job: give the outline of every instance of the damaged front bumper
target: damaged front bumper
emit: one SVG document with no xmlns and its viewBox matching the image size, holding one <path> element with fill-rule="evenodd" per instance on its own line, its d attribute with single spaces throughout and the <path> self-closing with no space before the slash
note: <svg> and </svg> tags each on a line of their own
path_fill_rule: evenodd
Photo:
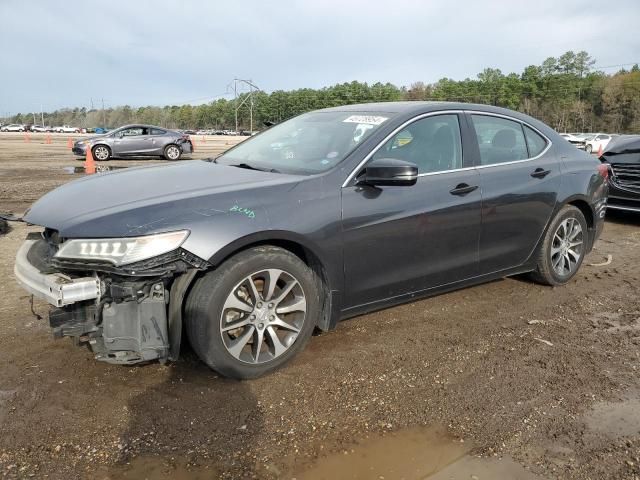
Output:
<svg viewBox="0 0 640 480">
<path fill-rule="evenodd" d="M 166 263 L 158 262 L 145 266 L 136 266 L 136 275 L 132 275 L 132 270 L 119 271 L 110 265 L 86 265 L 84 270 L 81 263 L 75 262 L 67 268 L 61 268 L 58 262 L 52 260 L 52 246 L 43 238 L 28 238 L 18 251 L 14 271 L 17 281 L 26 291 L 50 304 L 49 321 L 54 337 L 72 337 L 77 345 L 89 345 L 97 360 L 118 364 L 132 364 L 154 360 L 163 361 L 177 359 L 180 344 L 182 300 L 189 284 L 199 270 L 204 268 L 206 262 L 178 252 L 166 256 Z"/>
</svg>

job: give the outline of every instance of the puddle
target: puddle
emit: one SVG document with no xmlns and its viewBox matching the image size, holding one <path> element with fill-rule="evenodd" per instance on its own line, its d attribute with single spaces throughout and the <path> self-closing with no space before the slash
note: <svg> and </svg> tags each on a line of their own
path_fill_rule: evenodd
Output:
<svg viewBox="0 0 640 480">
<path fill-rule="evenodd" d="M 87 174 L 108 172 L 111 171 L 128 168 L 129 167 L 123 166 L 117 166 L 95 165 L 95 172 L 88 171 L 84 166 L 75 166 L 63 167 L 63 170 L 68 174 Z"/>
<path fill-rule="evenodd" d="M 593 409 L 583 417 L 588 428 L 602 434 L 615 438 L 623 436 L 640 435 L 640 399 L 632 398 L 619 402 L 601 402 L 595 405 Z"/>
<path fill-rule="evenodd" d="M 292 476 L 298 480 L 326 480 L 339 478 L 347 480 L 374 479 L 432 480 L 481 480 L 486 479 L 537 480 L 541 478 L 531 473 L 510 458 L 478 458 L 467 455 L 469 446 L 451 437 L 442 430 L 426 429 L 410 429 L 367 440 L 349 450 L 348 454 L 336 454 L 320 459 L 309 469 Z"/>
<path fill-rule="evenodd" d="M 174 458 L 170 459 L 164 459 L 158 456 L 142 456 L 132 459 L 129 464 L 108 468 L 110 469 L 99 469 L 95 478 L 102 480 L 210 480 L 219 477 L 217 470 L 210 467 L 189 465 L 187 461 L 183 459 L 178 460 Z"/>
</svg>

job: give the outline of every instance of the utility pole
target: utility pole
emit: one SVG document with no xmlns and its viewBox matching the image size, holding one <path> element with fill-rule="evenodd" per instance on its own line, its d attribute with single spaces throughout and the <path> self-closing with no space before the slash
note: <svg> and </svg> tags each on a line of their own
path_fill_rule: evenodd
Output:
<svg viewBox="0 0 640 480">
<path fill-rule="evenodd" d="M 44 124 L 43 107 L 41 103 L 41 105 L 41 119 L 42 125 L 44 128 L 45 124 Z"/>
<path fill-rule="evenodd" d="M 250 80 L 234 78 L 234 92 L 235 114 L 235 130 L 238 134 L 238 112 L 241 107 L 249 100 L 250 118 L 250 133 L 253 133 L 253 113 L 254 101 L 253 96 L 254 92 L 260 91 L 260 88 L 258 87 Z M 238 83 L 248 86 L 249 92 L 247 96 L 238 105 Z"/>
<path fill-rule="evenodd" d="M 104 107 L 104 100 L 103 98 L 101 99 L 102 103 L 102 111 L 103 123 L 102 127 L 105 128 L 106 128 L 105 112 Z"/>
</svg>

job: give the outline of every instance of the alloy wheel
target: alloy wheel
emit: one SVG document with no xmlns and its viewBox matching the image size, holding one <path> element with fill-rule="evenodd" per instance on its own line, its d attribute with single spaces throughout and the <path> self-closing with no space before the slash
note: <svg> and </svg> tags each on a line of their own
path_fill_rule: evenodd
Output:
<svg viewBox="0 0 640 480">
<path fill-rule="evenodd" d="M 107 160 L 109 156 L 109 152 L 107 148 L 103 146 L 99 146 L 95 148 L 94 153 L 94 157 L 98 160 Z"/>
<path fill-rule="evenodd" d="M 169 159 L 174 160 L 178 158 L 180 153 L 177 147 L 173 146 L 170 146 L 167 150 L 166 154 Z"/>
<path fill-rule="evenodd" d="M 551 264 L 555 272 L 562 277 L 566 277 L 576 271 L 583 253 L 583 249 L 584 235 L 582 227 L 579 221 L 573 217 L 569 217 L 560 223 L 554 234 L 551 249 Z"/>
<path fill-rule="evenodd" d="M 299 281 L 288 272 L 278 269 L 267 269 L 249 275 L 236 285 L 227 297 L 223 307 L 220 322 L 220 330 L 226 350 L 235 358 L 245 363 L 260 364 L 273 360 L 286 352 L 293 345 L 301 330 L 306 318 L 307 303 L 305 294 Z"/>
</svg>

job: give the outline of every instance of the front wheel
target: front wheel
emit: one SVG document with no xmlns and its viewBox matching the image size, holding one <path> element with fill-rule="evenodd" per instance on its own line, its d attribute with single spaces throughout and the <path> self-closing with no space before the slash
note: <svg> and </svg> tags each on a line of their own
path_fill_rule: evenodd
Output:
<svg viewBox="0 0 640 480">
<path fill-rule="evenodd" d="M 590 145 L 586 145 L 585 149 L 586 153 L 591 154 L 593 150 L 593 147 Z"/>
<path fill-rule="evenodd" d="M 103 145 L 98 145 L 94 147 L 93 146 L 92 154 L 95 160 L 100 161 L 105 161 L 109 160 L 111 156 L 111 152 L 109 148 L 107 146 Z"/>
<path fill-rule="evenodd" d="M 185 311 L 185 320 L 187 335 L 194 350 L 205 364 L 223 375 L 239 379 L 255 378 L 275 370 L 290 360 L 304 348 L 316 325 L 320 312 L 320 285 L 317 276 L 302 260 L 287 250 L 272 246 L 260 246 L 239 253 L 214 270 L 207 273 L 196 282 L 187 300 Z"/>
<path fill-rule="evenodd" d="M 551 223 L 546 233 L 538 255 L 537 269 L 533 274 L 533 278 L 541 283 L 553 286 L 566 284 L 577 272 L 581 265 L 586 253 L 588 234 L 588 227 L 583 213 L 577 208 L 567 204 L 558 213 Z"/>
<path fill-rule="evenodd" d="M 178 146 L 174 145 L 168 145 L 164 150 L 163 154 L 164 158 L 165 158 L 172 161 L 179 160 L 182 154 L 181 150 Z"/>
</svg>

